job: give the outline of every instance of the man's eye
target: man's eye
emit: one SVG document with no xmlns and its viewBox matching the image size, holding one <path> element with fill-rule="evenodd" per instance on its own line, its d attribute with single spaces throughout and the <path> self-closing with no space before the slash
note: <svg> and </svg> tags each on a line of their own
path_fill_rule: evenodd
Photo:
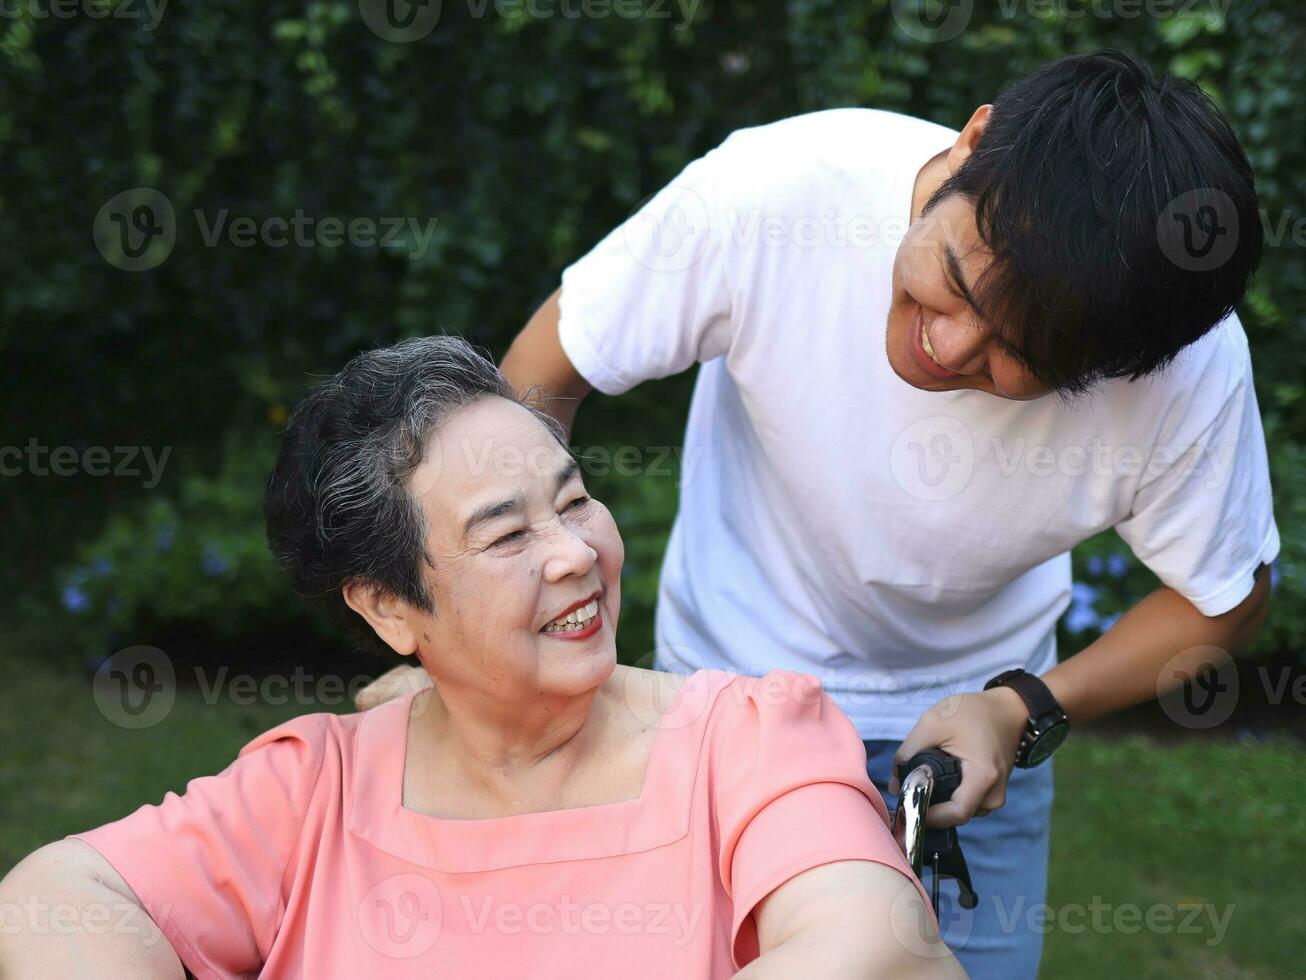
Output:
<svg viewBox="0 0 1306 980">
<path fill-rule="evenodd" d="M 568 504 L 566 509 L 570 510 L 575 509 L 589 502 L 591 498 L 587 495 L 583 495 L 575 499 Z"/>
<path fill-rule="evenodd" d="M 504 535 L 494 541 L 493 544 L 495 546 L 510 542 L 524 536 L 525 532 L 522 530 L 517 530 Z"/>
</svg>

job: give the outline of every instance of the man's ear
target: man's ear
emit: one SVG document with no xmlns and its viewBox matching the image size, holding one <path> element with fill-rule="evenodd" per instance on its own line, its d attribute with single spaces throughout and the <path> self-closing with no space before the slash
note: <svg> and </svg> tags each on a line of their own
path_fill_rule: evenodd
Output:
<svg viewBox="0 0 1306 980">
<path fill-rule="evenodd" d="M 992 104 L 983 104 L 976 109 L 948 153 L 946 160 L 949 173 L 955 173 L 966 159 L 970 156 L 987 126 Z"/>
<path fill-rule="evenodd" d="M 384 591 L 366 583 L 358 582 L 348 582 L 342 588 L 342 595 L 347 605 L 366 620 L 380 638 L 397 653 L 406 656 L 417 652 L 417 635 L 409 620 L 412 611 L 406 603 Z"/>
</svg>

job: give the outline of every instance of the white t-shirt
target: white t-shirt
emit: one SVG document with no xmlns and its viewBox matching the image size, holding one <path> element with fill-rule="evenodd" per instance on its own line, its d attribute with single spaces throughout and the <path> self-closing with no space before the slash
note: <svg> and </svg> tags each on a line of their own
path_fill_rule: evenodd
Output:
<svg viewBox="0 0 1306 980">
<path fill-rule="evenodd" d="M 599 391 L 611 395 L 700 364 L 683 449 L 679 510 L 664 558 L 656 620 L 658 668 L 687 673 L 706 666 L 756 676 L 778 667 L 814 674 L 866 739 L 902 739 L 929 706 L 952 692 L 981 690 L 986 680 L 1012 666 L 1042 674 L 1056 664 L 1055 627 L 1071 593 L 1070 547 L 1113 526 L 1147 566 L 1209 617 L 1230 610 L 1249 594 L 1254 570 L 1278 552 L 1265 449 L 1244 330 L 1234 315 L 1184 351 L 1165 373 L 1134 383 L 1110 381 L 1071 407 L 1054 394 L 1022 403 L 975 391 L 925 392 L 898 379 L 886 359 L 885 330 L 895 250 L 907 228 L 914 178 L 925 161 L 954 142 L 956 131 L 912 117 L 871 109 L 835 109 L 738 131 L 698 161 L 562 274 L 560 338 L 575 369 Z"/>
</svg>

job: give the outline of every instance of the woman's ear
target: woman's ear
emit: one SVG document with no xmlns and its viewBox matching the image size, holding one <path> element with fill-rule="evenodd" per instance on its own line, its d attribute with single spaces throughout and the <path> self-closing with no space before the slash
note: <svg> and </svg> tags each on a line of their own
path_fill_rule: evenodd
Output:
<svg viewBox="0 0 1306 980">
<path fill-rule="evenodd" d="M 378 637 L 400 655 L 407 656 L 416 653 L 418 632 L 410 620 L 413 611 L 407 603 L 385 591 L 363 582 L 348 582 L 342 588 L 342 595 L 347 605 L 366 620 L 376 633 Z"/>
<path fill-rule="evenodd" d="M 974 150 L 985 130 L 989 119 L 991 104 L 985 104 L 978 107 L 960 133 L 952 148 L 948 151 L 947 164 L 949 174 L 955 173 Z"/>
</svg>

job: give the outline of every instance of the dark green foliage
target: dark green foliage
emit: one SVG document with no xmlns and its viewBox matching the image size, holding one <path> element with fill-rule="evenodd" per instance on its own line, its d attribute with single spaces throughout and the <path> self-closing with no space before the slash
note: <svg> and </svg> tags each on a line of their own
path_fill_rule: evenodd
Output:
<svg viewBox="0 0 1306 980">
<path fill-rule="evenodd" d="M 355 350 L 437 330 L 460 333 L 498 355 L 571 262 L 688 162 L 737 128 L 823 107 L 864 104 L 905 111 L 958 127 L 1007 80 L 1061 53 L 1116 45 L 1200 81 L 1230 113 L 1257 172 L 1270 238 L 1254 291 L 1241 309 L 1253 343 L 1285 547 L 1266 645 L 1299 649 L 1306 638 L 1305 452 L 1306 268 L 1301 261 L 1306 73 L 1293 1 L 1176 4 L 1186 15 L 1130 16 L 1140 4 L 979 4 L 969 27 L 951 42 L 927 44 L 897 27 L 888 2 L 701 3 L 691 24 L 673 2 L 647 6 L 667 16 L 584 16 L 564 16 L 583 4 L 535 3 L 555 17 L 514 16 L 471 0 L 444 3 L 437 27 L 414 44 L 387 43 L 368 30 L 355 3 L 222 0 L 169 5 L 151 30 L 145 6 L 87 1 L 72 18 L 34 17 L 26 3 L 0 23 L 0 336 L 5 445 L 174 447 L 161 483 L 146 490 L 139 479 L 39 476 L 28 470 L 0 481 L 5 587 L 29 615 L 68 617 L 71 653 L 94 653 L 112 628 L 140 643 L 142 623 L 194 617 L 250 642 L 294 608 L 263 550 L 257 500 L 278 425 L 314 378 L 336 371 Z M 634 661 L 649 650 L 658 555 L 676 502 L 674 475 L 594 478 L 591 482 L 617 513 L 629 547 L 622 655 Z M 204 230 L 226 210 L 228 218 L 403 219 L 436 229 L 427 247 L 409 236 L 393 247 L 206 244 Z M 91 232 L 98 212 L 115 195 L 138 186 L 157 188 L 176 209 L 176 247 L 156 269 L 125 273 L 102 258 Z M 680 441 L 689 377 L 587 404 L 575 434 L 577 446 L 672 446 Z M 177 550 L 162 556 L 155 539 L 166 522 L 176 522 Z"/>
</svg>

